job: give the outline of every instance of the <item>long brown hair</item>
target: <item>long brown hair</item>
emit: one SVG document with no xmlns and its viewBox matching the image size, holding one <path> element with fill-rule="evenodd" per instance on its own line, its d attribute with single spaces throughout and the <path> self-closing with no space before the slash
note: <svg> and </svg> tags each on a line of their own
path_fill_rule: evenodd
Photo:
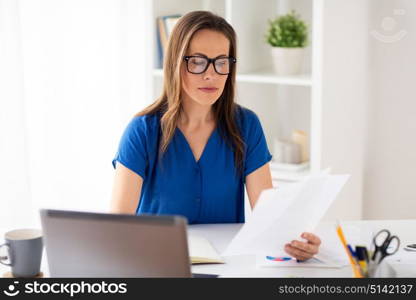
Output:
<svg viewBox="0 0 416 300">
<path fill-rule="evenodd" d="M 136 114 L 136 116 L 141 116 L 149 114 L 161 113 L 161 124 L 162 136 L 159 150 L 162 155 L 166 150 L 175 132 L 181 109 L 181 74 L 180 69 L 192 38 L 198 30 L 207 29 L 213 30 L 222 33 L 230 42 L 229 56 L 236 58 L 236 35 L 234 30 L 230 24 L 221 17 L 207 11 L 193 11 L 181 17 L 173 29 L 171 33 L 165 55 L 163 68 L 164 72 L 163 91 L 153 104 Z M 222 137 L 233 150 L 235 163 L 237 170 L 242 172 L 243 166 L 244 144 L 236 121 L 237 105 L 234 101 L 235 89 L 236 65 L 232 64 L 223 92 L 219 99 L 212 105 L 213 113 Z"/>
</svg>

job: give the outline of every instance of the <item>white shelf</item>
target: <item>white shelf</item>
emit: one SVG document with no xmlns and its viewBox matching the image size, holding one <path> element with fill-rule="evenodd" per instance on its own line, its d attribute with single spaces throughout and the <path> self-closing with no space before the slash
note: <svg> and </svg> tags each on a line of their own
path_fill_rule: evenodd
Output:
<svg viewBox="0 0 416 300">
<path fill-rule="evenodd" d="M 305 171 L 301 172 L 281 171 L 279 171 L 271 170 L 272 180 L 275 181 L 283 181 L 296 182 L 301 180 L 310 175 L 310 170 Z"/>
<path fill-rule="evenodd" d="M 242 74 L 237 74 L 237 78 L 236 78 L 238 82 L 260 83 L 281 84 L 287 85 L 304 86 L 311 86 L 312 84 L 311 76 L 307 74 L 296 75 L 290 76 L 280 76 L 275 74 L 271 71 L 257 71 L 257 72 Z"/>
<path fill-rule="evenodd" d="M 271 172 L 273 181 L 289 181 L 294 182 L 299 181 L 311 174 L 309 163 L 302 164 L 298 165 L 294 164 L 280 164 L 272 162 L 270 165 Z"/>
<path fill-rule="evenodd" d="M 275 74 L 271 71 L 257 71 L 257 72 L 242 74 L 237 74 L 236 78 L 237 82 L 260 83 L 278 84 L 300 86 L 312 86 L 312 81 L 310 74 L 305 74 L 289 76 L 280 76 Z M 153 75 L 157 77 L 163 77 L 163 70 L 158 68 L 153 70 Z"/>
</svg>

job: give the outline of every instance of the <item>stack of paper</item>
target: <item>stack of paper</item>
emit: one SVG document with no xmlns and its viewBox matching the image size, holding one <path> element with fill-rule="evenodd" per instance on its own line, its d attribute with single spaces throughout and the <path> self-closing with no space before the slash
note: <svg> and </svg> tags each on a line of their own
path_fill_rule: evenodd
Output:
<svg viewBox="0 0 416 300">
<path fill-rule="evenodd" d="M 213 247 L 210 242 L 206 239 L 198 236 L 194 236 L 190 235 L 188 238 L 189 252 L 191 259 L 191 263 L 194 264 L 217 263 L 224 263 L 221 257 Z"/>
<path fill-rule="evenodd" d="M 300 240 L 300 235 L 304 232 L 313 232 L 315 228 L 337 195 L 348 179 L 350 175 L 330 175 L 325 172 L 316 175 L 312 175 L 306 178 L 301 182 L 280 188 L 263 191 L 254 209 L 250 219 L 246 222 L 231 242 L 223 254 L 223 256 L 232 255 L 255 254 L 264 257 L 268 255 L 279 257 L 288 255 L 284 250 L 284 245 L 289 242 L 295 239 Z"/>
</svg>

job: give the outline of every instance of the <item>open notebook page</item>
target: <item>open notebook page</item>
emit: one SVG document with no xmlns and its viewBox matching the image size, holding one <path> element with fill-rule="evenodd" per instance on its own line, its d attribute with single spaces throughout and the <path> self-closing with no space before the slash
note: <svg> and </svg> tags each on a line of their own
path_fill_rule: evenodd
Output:
<svg viewBox="0 0 416 300">
<path fill-rule="evenodd" d="M 189 235 L 188 238 L 189 254 L 190 252 L 191 262 L 192 264 L 215 263 L 224 263 L 221 257 L 212 245 L 208 240 L 202 237 L 193 235 Z"/>
</svg>

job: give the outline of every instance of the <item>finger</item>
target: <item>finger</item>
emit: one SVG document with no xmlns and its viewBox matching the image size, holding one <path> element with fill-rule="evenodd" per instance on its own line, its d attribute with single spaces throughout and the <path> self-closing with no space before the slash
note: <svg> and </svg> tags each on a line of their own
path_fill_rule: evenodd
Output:
<svg viewBox="0 0 416 300">
<path fill-rule="evenodd" d="M 306 239 L 309 243 L 320 246 L 319 245 L 321 244 L 321 239 L 316 235 L 312 233 L 307 232 L 303 232 L 305 233 L 302 233 L 301 237 Z"/>
<path fill-rule="evenodd" d="M 289 244 L 294 248 L 296 248 L 303 251 L 311 254 L 314 255 L 318 253 L 318 246 L 311 244 L 294 240 Z"/>
<path fill-rule="evenodd" d="M 305 261 L 312 257 L 309 255 L 304 254 L 300 251 L 292 248 L 287 251 L 290 255 L 298 260 L 303 261 Z"/>
<path fill-rule="evenodd" d="M 291 250 L 299 256 L 310 258 L 314 256 L 316 254 L 315 251 L 306 251 L 300 248 L 295 247 L 290 244 L 289 245 Z"/>
<path fill-rule="evenodd" d="M 312 257 L 312 255 L 301 250 L 294 248 L 288 244 L 285 247 L 285 251 L 290 255 L 296 258 L 297 259 L 302 260 L 306 260 Z"/>
</svg>

